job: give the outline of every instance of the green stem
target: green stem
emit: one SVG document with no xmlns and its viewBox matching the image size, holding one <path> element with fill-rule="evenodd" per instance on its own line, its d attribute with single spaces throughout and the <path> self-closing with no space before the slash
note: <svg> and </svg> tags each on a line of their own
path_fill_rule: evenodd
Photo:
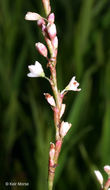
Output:
<svg viewBox="0 0 110 190">
<path fill-rule="evenodd" d="M 46 16 L 48 16 L 51 10 L 50 4 L 50 0 L 42 0 L 43 5 Z"/>
<path fill-rule="evenodd" d="M 48 190 L 52 190 L 53 188 L 53 184 L 54 176 L 52 180 L 50 177 L 50 176 L 49 174 L 48 185 Z"/>
</svg>

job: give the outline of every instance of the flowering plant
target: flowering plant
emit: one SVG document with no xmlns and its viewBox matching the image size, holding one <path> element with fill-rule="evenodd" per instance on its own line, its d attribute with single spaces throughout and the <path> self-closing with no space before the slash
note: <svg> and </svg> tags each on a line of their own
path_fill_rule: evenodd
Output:
<svg viewBox="0 0 110 190">
<path fill-rule="evenodd" d="M 44 37 L 47 47 L 43 44 L 41 42 L 35 43 L 35 46 L 38 52 L 47 59 L 47 66 L 50 70 L 50 77 L 45 76 L 45 74 L 41 64 L 37 61 L 36 60 L 35 65 L 30 65 L 28 66 L 30 73 L 26 76 L 31 77 L 43 77 L 48 80 L 51 86 L 53 93 L 54 97 L 48 93 L 44 93 L 44 95 L 47 101 L 50 105 L 53 111 L 54 115 L 54 121 L 56 132 L 56 138 L 55 136 L 56 142 L 54 143 L 50 143 L 49 159 L 48 174 L 48 186 L 49 190 L 52 190 L 55 172 L 55 170 L 58 164 L 58 159 L 64 138 L 67 133 L 71 127 L 71 123 L 65 122 L 61 120 L 63 113 L 64 115 L 66 105 L 63 102 L 64 97 L 67 93 L 69 91 L 79 91 L 82 89 L 78 88 L 79 84 L 75 79 L 74 75 L 71 80 L 64 90 L 60 91 L 58 88 L 57 84 L 56 69 L 57 56 L 58 48 L 58 40 L 56 26 L 54 22 L 55 21 L 55 17 L 54 13 L 51 13 L 51 11 L 50 0 L 42 0 L 46 15 L 46 18 L 44 18 L 40 15 L 36 13 L 30 12 L 27 13 L 25 17 L 26 20 L 35 21 L 37 21 L 37 24 L 39 28 L 41 28 L 42 33 Z M 48 50 L 49 52 L 49 57 L 48 54 Z"/>
</svg>

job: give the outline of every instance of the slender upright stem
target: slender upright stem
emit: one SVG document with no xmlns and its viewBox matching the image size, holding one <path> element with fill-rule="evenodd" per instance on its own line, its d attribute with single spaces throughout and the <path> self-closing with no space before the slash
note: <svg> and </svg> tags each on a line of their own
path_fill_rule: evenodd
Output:
<svg viewBox="0 0 110 190">
<path fill-rule="evenodd" d="M 56 104 L 56 107 L 54 109 L 54 122 L 56 130 L 56 137 L 55 150 L 54 161 L 54 165 L 51 165 L 49 162 L 48 175 L 48 189 L 51 190 L 53 189 L 53 185 L 55 173 L 56 166 L 57 168 L 58 159 L 60 152 L 62 144 L 62 137 L 61 139 L 59 131 L 60 123 L 60 113 L 62 104 L 62 100 L 60 96 L 60 92 L 59 92 L 57 84 L 56 69 L 56 61 L 57 53 L 53 52 L 56 50 L 54 49 L 53 48 L 52 41 L 50 40 L 45 36 L 44 35 L 50 54 L 50 58 L 48 64 L 49 69 L 50 67 L 50 74 L 51 72 L 50 81 L 51 87 L 53 92 Z M 50 14 L 51 10 L 50 4 L 50 0 L 42 0 L 42 1 L 46 16 L 48 16 Z M 49 161 L 50 163 L 50 160 Z"/>
</svg>

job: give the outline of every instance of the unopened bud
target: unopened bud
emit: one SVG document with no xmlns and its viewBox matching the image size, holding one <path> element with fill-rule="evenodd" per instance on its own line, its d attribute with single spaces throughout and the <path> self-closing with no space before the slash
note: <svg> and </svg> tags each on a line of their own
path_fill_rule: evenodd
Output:
<svg viewBox="0 0 110 190">
<path fill-rule="evenodd" d="M 51 40 L 55 38 L 57 32 L 56 31 L 56 25 L 54 24 L 48 24 L 47 27 L 47 31 L 49 36 Z"/>
<path fill-rule="evenodd" d="M 41 28 L 44 35 L 45 36 L 47 32 L 47 28 L 45 24 L 44 25 L 43 23 Z"/>
<path fill-rule="evenodd" d="M 55 49 L 59 48 L 58 47 L 58 39 L 56 35 L 55 38 L 52 39 L 52 44 Z"/>
<path fill-rule="evenodd" d="M 52 166 L 54 165 L 54 161 L 55 151 L 55 147 L 54 143 L 50 143 L 50 147 L 49 158 L 49 165 Z"/>
<path fill-rule="evenodd" d="M 48 21 L 50 24 L 54 23 L 55 19 L 55 17 L 54 13 L 51 13 L 48 17 Z"/>
<path fill-rule="evenodd" d="M 55 107 L 55 101 L 53 97 L 54 96 L 52 96 L 48 93 L 44 93 L 45 97 L 47 101 L 51 106 Z"/>
<path fill-rule="evenodd" d="M 42 18 L 37 21 L 37 25 L 42 28 L 42 25 L 45 25 L 45 22 L 43 18 Z"/>
<path fill-rule="evenodd" d="M 47 57 L 47 49 L 45 45 L 39 42 L 35 44 L 35 46 L 39 53 L 45 57 Z"/>
<path fill-rule="evenodd" d="M 110 166 L 109 165 L 105 165 L 107 166 L 104 166 L 104 170 L 110 177 Z"/>
</svg>

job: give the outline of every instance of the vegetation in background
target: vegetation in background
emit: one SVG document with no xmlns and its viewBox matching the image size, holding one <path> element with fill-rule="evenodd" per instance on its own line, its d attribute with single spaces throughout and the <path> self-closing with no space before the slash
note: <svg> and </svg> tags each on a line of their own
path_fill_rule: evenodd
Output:
<svg viewBox="0 0 110 190">
<path fill-rule="evenodd" d="M 65 101 L 67 104 L 67 110 L 64 116 L 64 120 L 67 120 L 72 123 L 71 132 L 66 136 L 60 157 L 59 162 L 60 167 L 57 168 L 55 181 L 57 190 L 76 189 L 84 190 L 90 188 L 98 190 L 99 188 L 94 175 L 93 170 L 98 168 L 103 173 L 103 166 L 110 163 L 110 147 L 109 149 L 110 139 L 109 137 L 110 133 L 110 39 L 109 35 L 110 31 L 110 3 L 106 0 L 85 0 L 83 1 L 79 0 L 71 1 L 57 0 L 52 2 L 53 12 L 56 12 L 56 24 L 58 29 L 59 41 L 59 49 L 57 70 L 58 76 L 59 86 L 62 90 L 74 74 L 80 82 L 82 90 L 80 94 L 72 94 L 66 97 Z M 47 89 L 49 90 L 48 82 L 41 78 L 32 80 L 26 77 L 28 71 L 27 66 L 36 60 L 45 61 L 36 51 L 34 47 L 35 42 L 38 42 L 41 38 L 41 34 L 37 27 L 32 23 L 28 24 L 24 19 L 27 10 L 44 14 L 40 1 L 35 0 L 31 1 L 16 0 L 13 2 L 9 0 L 1 0 L 0 5 L 0 124 L 0 141 L 0 187 L 4 190 L 8 188 L 14 190 L 14 186 L 6 187 L 5 182 L 28 182 L 30 186 L 20 186 L 21 190 L 29 189 L 38 190 L 47 190 L 47 168 L 49 143 L 54 132 L 51 110 L 48 107 L 47 103 L 44 99 L 43 94 Z"/>
</svg>

